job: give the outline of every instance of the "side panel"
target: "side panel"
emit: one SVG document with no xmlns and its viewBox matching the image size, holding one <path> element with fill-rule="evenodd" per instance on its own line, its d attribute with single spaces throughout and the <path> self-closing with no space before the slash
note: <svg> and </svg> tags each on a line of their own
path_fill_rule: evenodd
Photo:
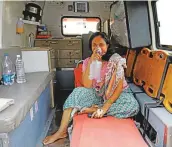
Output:
<svg viewBox="0 0 172 147">
<path fill-rule="evenodd" d="M 41 135 L 44 130 L 45 125 L 51 110 L 50 105 L 51 101 L 50 103 L 50 87 L 48 84 L 48 86 L 43 92 L 40 96 L 36 103 L 35 102 L 25 118 L 18 128 L 9 133 L 9 147 L 36 147 L 36 145 L 38 141 L 38 139 Z M 33 118 L 31 118 L 32 114 L 31 114 L 33 111 Z"/>
</svg>

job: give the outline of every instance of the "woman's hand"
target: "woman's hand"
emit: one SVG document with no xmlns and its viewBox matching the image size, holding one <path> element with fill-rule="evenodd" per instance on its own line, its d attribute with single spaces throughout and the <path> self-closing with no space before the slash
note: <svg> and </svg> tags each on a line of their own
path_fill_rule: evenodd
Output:
<svg viewBox="0 0 172 147">
<path fill-rule="evenodd" d="M 96 111 L 92 114 L 91 118 L 102 118 L 104 115 L 105 114 L 107 113 L 108 109 L 104 108 L 99 108 L 101 109 L 97 109 L 97 111 Z"/>
<path fill-rule="evenodd" d="M 97 111 L 98 107 L 98 105 L 93 105 L 93 106 L 86 108 L 88 107 L 85 107 L 78 113 L 79 115 L 82 114 L 95 113 L 93 112 Z"/>
<path fill-rule="evenodd" d="M 105 102 L 107 103 L 104 103 L 103 107 L 100 109 L 99 109 L 93 113 L 91 118 L 101 118 L 105 115 L 103 114 L 106 114 L 109 109 L 114 102 L 118 99 L 121 93 L 123 88 L 122 89 L 123 84 L 123 80 L 120 80 L 120 81 L 112 96 Z"/>
<path fill-rule="evenodd" d="M 96 60 L 101 60 L 101 56 L 102 57 L 99 53 L 98 55 L 97 50 L 99 49 L 95 49 L 93 52 L 92 56 L 91 57 L 91 61 Z"/>
</svg>

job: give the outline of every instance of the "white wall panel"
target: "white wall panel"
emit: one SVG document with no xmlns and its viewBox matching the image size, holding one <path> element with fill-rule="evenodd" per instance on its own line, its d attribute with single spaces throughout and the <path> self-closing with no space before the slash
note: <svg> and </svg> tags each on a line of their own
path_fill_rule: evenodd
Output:
<svg viewBox="0 0 172 147">
<path fill-rule="evenodd" d="M 59 37 L 63 37 L 61 33 L 61 17 L 64 16 L 89 16 L 100 17 L 103 22 L 109 18 L 110 9 L 109 7 L 112 2 L 102 2 L 98 1 L 94 2 L 89 1 L 89 13 L 77 13 L 72 11 L 68 11 L 68 5 L 73 5 L 73 2 L 71 1 L 64 1 L 64 5 L 60 6 L 61 5 L 56 4 L 56 0 L 54 3 L 47 1 L 46 1 L 43 13 L 43 22 L 45 25 L 46 23 L 50 32 L 51 30 L 52 35 L 55 36 Z"/>
</svg>

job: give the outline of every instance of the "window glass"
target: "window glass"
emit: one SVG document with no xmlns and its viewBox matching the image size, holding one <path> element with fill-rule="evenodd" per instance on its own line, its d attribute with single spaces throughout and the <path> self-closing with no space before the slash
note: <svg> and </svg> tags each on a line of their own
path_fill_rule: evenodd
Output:
<svg viewBox="0 0 172 147">
<path fill-rule="evenodd" d="M 62 34 L 65 35 L 70 35 L 68 36 L 73 35 L 71 36 L 76 35 L 88 34 L 90 31 L 93 32 L 100 31 L 100 18 L 81 18 L 75 17 L 77 18 L 71 17 L 63 17 L 62 22 Z"/>
<path fill-rule="evenodd" d="M 157 23 L 157 25 L 159 32 L 159 40 L 158 44 L 162 47 L 163 46 L 167 47 L 172 45 L 172 0 L 158 0 L 156 3 L 157 19 L 158 19 L 156 23 Z"/>
</svg>

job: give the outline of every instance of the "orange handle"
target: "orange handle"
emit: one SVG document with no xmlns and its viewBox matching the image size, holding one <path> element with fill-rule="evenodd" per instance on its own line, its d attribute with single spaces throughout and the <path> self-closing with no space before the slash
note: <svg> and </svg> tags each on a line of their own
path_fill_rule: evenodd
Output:
<svg viewBox="0 0 172 147">
<path fill-rule="evenodd" d="M 147 48 L 143 48 L 140 53 L 144 55 L 149 56 L 150 54 L 150 50 Z"/>
<path fill-rule="evenodd" d="M 156 51 L 155 50 L 154 55 L 157 60 L 166 60 L 168 56 L 168 54 L 162 51 Z"/>
<path fill-rule="evenodd" d="M 133 80 L 136 85 L 142 86 L 143 85 L 142 81 L 134 77 L 133 76 Z"/>
<path fill-rule="evenodd" d="M 166 109 L 171 113 L 172 113 L 172 104 L 169 100 L 165 99 L 163 103 Z"/>
<path fill-rule="evenodd" d="M 156 98 L 157 96 L 157 94 L 154 89 L 149 87 L 148 85 L 144 85 L 143 87 L 145 91 L 147 94 L 148 95 L 151 97 Z"/>
</svg>

